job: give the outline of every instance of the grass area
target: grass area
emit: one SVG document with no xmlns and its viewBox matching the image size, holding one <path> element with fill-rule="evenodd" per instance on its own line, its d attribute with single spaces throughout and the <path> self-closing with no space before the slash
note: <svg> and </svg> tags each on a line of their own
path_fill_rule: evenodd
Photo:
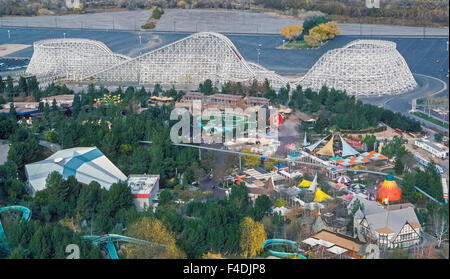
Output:
<svg viewBox="0 0 450 279">
<path fill-rule="evenodd" d="M 291 41 L 284 44 L 284 48 L 283 45 L 276 47 L 279 49 L 284 49 L 282 48 L 289 49 L 308 49 L 312 48 L 305 42 L 307 41 L 301 40 L 293 40 L 295 41 Z"/>
<path fill-rule="evenodd" d="M 447 106 L 448 104 L 448 100 L 447 102 L 442 99 L 430 99 L 432 100 L 428 100 L 429 103 L 428 104 L 431 105 L 438 105 Z M 416 104 L 419 105 L 426 105 L 427 103 L 427 100 L 426 98 L 419 98 L 421 99 L 417 99 Z"/>
<path fill-rule="evenodd" d="M 411 113 L 425 120 L 440 126 L 444 128 L 449 129 L 449 124 L 438 120 L 434 118 L 420 112 L 416 111 Z"/>
</svg>

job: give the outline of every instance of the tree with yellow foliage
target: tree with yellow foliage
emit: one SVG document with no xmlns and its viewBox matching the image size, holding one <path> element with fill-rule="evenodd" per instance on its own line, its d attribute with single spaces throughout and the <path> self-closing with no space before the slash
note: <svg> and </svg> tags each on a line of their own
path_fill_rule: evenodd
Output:
<svg viewBox="0 0 450 279">
<path fill-rule="evenodd" d="M 267 239 L 263 224 L 255 221 L 249 217 L 245 217 L 240 224 L 240 247 L 242 256 L 247 258 L 251 258 L 255 257 L 258 253 L 262 252 L 263 248 L 264 241 Z"/>
<path fill-rule="evenodd" d="M 311 47 L 316 47 L 320 45 L 320 35 L 316 33 L 310 33 L 310 35 L 305 35 L 304 38 L 305 42 Z"/>
<path fill-rule="evenodd" d="M 161 221 L 155 218 L 149 217 L 144 217 L 130 226 L 127 231 L 128 236 L 154 243 L 156 245 L 126 244 L 125 254 L 128 259 L 164 258 L 175 259 L 186 258 L 186 254 L 176 246 L 175 234 L 167 229 Z M 166 246 L 162 248 L 159 244 L 162 244 Z"/>
<path fill-rule="evenodd" d="M 243 155 L 242 154 L 242 158 L 245 163 L 248 167 L 251 167 L 256 166 L 260 164 L 260 157 L 255 156 Z M 249 148 L 244 148 L 242 151 L 244 153 L 257 154 L 259 154 L 255 152 L 251 152 Z"/>
<path fill-rule="evenodd" d="M 312 47 L 315 47 L 319 45 L 323 42 L 331 39 L 340 34 L 340 31 L 338 26 L 337 25 L 336 21 L 331 21 L 329 22 L 320 24 L 316 26 L 309 30 L 309 35 L 305 35 L 304 38 L 308 45 Z"/>
<path fill-rule="evenodd" d="M 295 38 L 302 34 L 303 30 L 303 26 L 301 25 L 289 25 L 291 26 L 287 26 L 281 29 L 280 34 L 285 37 L 290 41 Z"/>
<path fill-rule="evenodd" d="M 273 169 L 278 162 L 274 159 L 268 159 L 264 160 L 264 167 L 269 170 L 273 170 Z"/>
<path fill-rule="evenodd" d="M 202 257 L 202 259 L 222 259 L 222 257 L 220 253 L 216 254 L 209 252 L 205 254 Z"/>
</svg>

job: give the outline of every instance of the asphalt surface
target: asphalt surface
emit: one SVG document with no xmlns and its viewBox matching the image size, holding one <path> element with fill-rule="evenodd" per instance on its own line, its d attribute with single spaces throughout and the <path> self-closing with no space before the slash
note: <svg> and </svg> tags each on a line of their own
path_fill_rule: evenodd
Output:
<svg viewBox="0 0 450 279">
<path fill-rule="evenodd" d="M 403 94 L 392 96 L 387 96 L 367 98 L 357 98 L 361 101 L 384 107 L 384 108 L 407 115 L 417 120 L 423 124 L 431 128 L 436 129 L 443 132 L 447 130 L 442 127 L 430 122 L 426 121 L 421 118 L 409 113 L 412 107 L 412 100 L 418 98 L 422 97 L 429 92 L 437 92 L 443 90 L 442 94 L 446 93 L 448 97 L 448 86 L 445 90 L 445 84 L 431 77 L 419 74 L 415 74 L 414 76 L 419 86 L 414 90 L 410 92 Z"/>
<path fill-rule="evenodd" d="M 315 63 L 326 51 L 343 46 L 353 40 L 366 38 L 391 40 L 396 43 L 398 51 L 402 54 L 413 73 L 424 74 L 447 80 L 448 68 L 448 57 L 447 44 L 448 38 L 397 38 L 374 36 L 339 36 L 318 49 L 310 50 L 299 50 L 277 49 L 282 43 L 283 39 L 282 35 L 234 34 L 226 34 L 246 60 L 255 62 L 259 61 L 261 65 L 282 75 L 293 75 L 305 72 L 312 67 Z M 104 43 L 114 52 L 134 57 L 190 35 L 190 33 L 173 33 L 149 32 L 141 33 L 141 45 L 139 38 L 139 32 L 131 31 L 74 30 L 39 28 L 35 29 L 27 28 L 0 28 L 0 44 L 27 44 L 32 45 L 34 41 L 53 38 L 86 38 L 100 41 Z M 33 47 L 10 54 L 9 57 L 32 57 Z M 258 60 L 257 50 L 259 44 L 261 44 L 261 53 Z M 10 38 L 7 36 L 10 29 Z"/>
<path fill-rule="evenodd" d="M 160 31 L 189 32 L 209 31 L 231 33 L 262 33 L 279 34 L 281 28 L 288 25 L 303 24 L 302 20 L 292 17 L 271 15 L 262 13 L 224 10 L 200 9 L 166 9 L 164 14 L 157 22 L 155 30 Z M 38 27 L 90 29 L 133 30 L 138 30 L 150 17 L 150 10 L 136 10 L 134 11 L 127 11 L 92 13 L 79 15 L 24 17 L 4 17 L 0 19 L 0 26 L 16 26 L 27 27 L 34 26 Z M 392 35 L 423 36 L 424 28 L 420 27 L 395 26 L 368 24 L 340 24 L 340 28 L 343 35 Z M 448 28 L 425 28 L 426 35 L 448 35 Z"/>
</svg>

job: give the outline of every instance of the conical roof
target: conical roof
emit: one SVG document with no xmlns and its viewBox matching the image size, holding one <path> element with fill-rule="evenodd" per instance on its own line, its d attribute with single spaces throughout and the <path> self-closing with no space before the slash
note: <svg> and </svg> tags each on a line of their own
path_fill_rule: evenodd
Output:
<svg viewBox="0 0 450 279">
<path fill-rule="evenodd" d="M 311 184 L 307 190 L 308 191 L 312 192 L 316 192 L 317 186 L 317 173 L 316 173 L 314 178 Z"/>
<path fill-rule="evenodd" d="M 325 137 L 313 144 L 306 147 L 306 149 L 307 149 L 311 152 L 321 143 L 327 138 L 329 137 L 329 135 Z"/>
<path fill-rule="evenodd" d="M 357 151 L 345 141 L 342 137 L 343 136 L 339 136 L 341 141 L 342 147 L 342 155 L 343 157 L 352 156 L 359 154 L 359 152 Z"/>
<path fill-rule="evenodd" d="M 328 156 L 333 157 L 334 155 L 333 147 L 334 135 L 333 135 L 328 143 L 320 149 L 317 153 L 324 156 Z"/>
<path fill-rule="evenodd" d="M 307 137 L 307 135 L 305 131 L 303 143 L 302 145 L 305 146 L 303 147 L 308 146 Z"/>
<path fill-rule="evenodd" d="M 313 225 L 312 228 L 313 233 L 316 233 L 322 230 L 325 230 L 327 227 L 325 223 L 321 217 L 322 216 L 318 216 Z"/>
<path fill-rule="evenodd" d="M 313 201 L 316 202 L 321 202 L 325 200 L 326 199 L 333 199 L 333 198 L 324 192 L 319 188 L 318 188 L 315 194 L 315 197 Z"/>
</svg>

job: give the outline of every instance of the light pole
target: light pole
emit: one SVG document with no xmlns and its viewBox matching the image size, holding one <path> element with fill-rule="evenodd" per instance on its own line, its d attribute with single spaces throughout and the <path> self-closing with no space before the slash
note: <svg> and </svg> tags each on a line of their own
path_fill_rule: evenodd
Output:
<svg viewBox="0 0 450 279">
<path fill-rule="evenodd" d="M 283 39 L 283 43 L 282 47 L 284 50 L 285 46 L 285 39 Z"/>
<path fill-rule="evenodd" d="M 261 46 L 261 43 L 258 44 L 257 53 L 257 60 L 259 62 L 257 62 L 259 66 L 260 62 L 261 48 L 262 44 Z"/>
<path fill-rule="evenodd" d="M 139 37 L 139 42 L 140 56 L 142 53 L 142 37 L 140 33 L 138 37 Z"/>
<path fill-rule="evenodd" d="M 66 33 L 65 32 L 63 34 L 65 40 L 66 36 Z"/>
<path fill-rule="evenodd" d="M 7 30 L 8 34 L 8 39 L 10 39 L 10 30 Z"/>
</svg>

